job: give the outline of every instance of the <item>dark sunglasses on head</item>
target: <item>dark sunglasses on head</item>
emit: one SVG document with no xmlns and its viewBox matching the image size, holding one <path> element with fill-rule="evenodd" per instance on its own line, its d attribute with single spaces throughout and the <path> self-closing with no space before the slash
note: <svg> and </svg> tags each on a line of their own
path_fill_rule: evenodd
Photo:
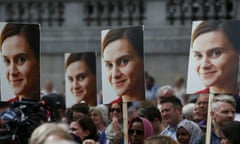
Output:
<svg viewBox="0 0 240 144">
<path fill-rule="evenodd" d="M 143 131 L 142 130 L 138 130 L 130 129 L 129 131 L 128 129 L 128 134 L 133 135 L 135 132 L 136 134 L 137 135 L 142 135 L 143 133 Z"/>
<path fill-rule="evenodd" d="M 112 108 L 111 107 L 110 112 L 115 112 L 113 111 L 119 112 L 123 111 L 119 108 Z"/>
</svg>

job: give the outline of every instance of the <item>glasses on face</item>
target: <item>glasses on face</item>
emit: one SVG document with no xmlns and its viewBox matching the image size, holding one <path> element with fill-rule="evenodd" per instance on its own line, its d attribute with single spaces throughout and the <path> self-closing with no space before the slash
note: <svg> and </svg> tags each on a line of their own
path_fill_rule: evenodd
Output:
<svg viewBox="0 0 240 144">
<path fill-rule="evenodd" d="M 111 107 L 110 112 L 115 112 L 113 111 L 119 112 L 123 111 L 119 108 L 112 108 Z"/>
<path fill-rule="evenodd" d="M 143 131 L 142 130 L 138 130 L 130 129 L 129 131 L 128 129 L 128 134 L 133 135 L 135 133 L 137 135 L 142 135 L 143 133 Z"/>
</svg>

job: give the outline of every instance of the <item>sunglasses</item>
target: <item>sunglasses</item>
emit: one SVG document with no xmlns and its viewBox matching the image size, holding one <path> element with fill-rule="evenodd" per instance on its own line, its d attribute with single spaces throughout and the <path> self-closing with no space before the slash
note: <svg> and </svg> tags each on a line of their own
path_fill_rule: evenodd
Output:
<svg viewBox="0 0 240 144">
<path fill-rule="evenodd" d="M 112 108 L 111 107 L 110 112 L 114 112 L 114 111 L 118 112 L 122 112 L 123 111 L 119 108 Z"/>
<path fill-rule="evenodd" d="M 137 135 L 142 135 L 144 132 L 142 130 L 138 130 L 130 129 L 129 131 L 128 129 L 128 134 L 133 135 L 135 133 Z"/>
</svg>

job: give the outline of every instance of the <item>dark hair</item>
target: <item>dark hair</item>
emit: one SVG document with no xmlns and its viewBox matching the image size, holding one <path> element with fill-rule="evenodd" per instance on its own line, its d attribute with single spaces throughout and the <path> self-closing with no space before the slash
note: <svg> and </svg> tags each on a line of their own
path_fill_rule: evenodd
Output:
<svg viewBox="0 0 240 144">
<path fill-rule="evenodd" d="M 29 44 L 30 48 L 33 52 L 36 58 L 39 60 L 40 54 L 40 34 L 39 25 L 37 24 L 19 24 L 7 23 L 4 27 L 1 33 L 0 38 L 0 47 L 2 47 L 3 42 L 9 37 L 15 35 L 23 35 L 26 39 Z M 1 52 L 2 50 L 2 48 L 0 48 Z"/>
<path fill-rule="evenodd" d="M 73 112 L 80 112 L 86 115 L 89 115 L 89 108 L 87 104 L 85 103 L 79 103 L 72 105 L 71 110 Z"/>
<path fill-rule="evenodd" d="M 110 115 L 111 109 L 113 104 L 116 104 L 114 103 L 118 104 L 122 112 L 122 102 L 120 101 L 115 101 L 107 105 L 108 107 L 108 115 Z"/>
<path fill-rule="evenodd" d="M 128 40 L 132 45 L 134 49 L 137 53 L 140 58 L 143 58 L 143 27 L 139 26 L 135 27 L 126 28 L 114 29 L 110 29 L 109 31 L 104 38 L 103 42 L 102 43 L 102 47 L 101 49 L 102 55 L 104 51 L 106 46 L 110 43 L 117 40 L 122 39 L 128 39 Z"/>
<path fill-rule="evenodd" d="M 94 52 L 86 52 L 84 53 L 70 53 L 70 54 L 67 59 L 65 63 L 65 68 L 66 70 L 68 66 L 72 63 L 78 61 L 84 61 L 87 65 L 92 73 L 92 74 L 96 76 L 96 56 Z"/>
<path fill-rule="evenodd" d="M 239 134 L 240 132 L 240 122 L 238 121 L 230 121 L 232 122 L 227 122 L 222 128 L 221 126 L 221 130 L 223 134 L 231 143 L 232 144 L 239 144 L 240 142 Z"/>
<path fill-rule="evenodd" d="M 88 116 L 84 116 L 82 117 L 81 118 L 77 120 L 77 122 L 79 125 L 83 130 L 87 130 L 89 131 L 89 135 L 83 139 L 92 139 L 96 141 L 98 141 L 98 136 L 99 138 L 97 128 L 92 119 Z"/>
<path fill-rule="evenodd" d="M 240 21 L 236 20 L 229 21 L 223 20 L 211 20 L 207 21 L 204 21 L 200 23 L 194 31 L 191 38 L 191 45 L 192 45 L 194 41 L 199 35 L 209 32 L 214 31 L 218 31 L 218 30 L 223 32 L 226 36 L 232 45 L 234 49 L 238 52 L 240 51 L 240 39 L 239 41 L 240 33 Z"/>
<path fill-rule="evenodd" d="M 149 106 L 151 107 L 141 108 L 139 111 L 139 116 L 147 118 L 149 121 L 153 122 L 155 118 L 158 118 L 161 123 L 162 119 L 161 114 L 157 107 L 153 106 Z"/>
<path fill-rule="evenodd" d="M 133 118 L 131 122 L 130 120 L 129 127 L 130 129 L 132 125 L 134 122 L 139 122 L 143 124 L 143 121 L 138 117 L 134 118 Z"/>
<path fill-rule="evenodd" d="M 171 96 L 169 97 L 165 97 L 161 102 L 161 104 L 168 103 L 172 103 L 174 107 L 180 106 L 178 107 L 182 108 L 182 104 L 180 100 L 180 99 L 175 96 Z"/>
</svg>

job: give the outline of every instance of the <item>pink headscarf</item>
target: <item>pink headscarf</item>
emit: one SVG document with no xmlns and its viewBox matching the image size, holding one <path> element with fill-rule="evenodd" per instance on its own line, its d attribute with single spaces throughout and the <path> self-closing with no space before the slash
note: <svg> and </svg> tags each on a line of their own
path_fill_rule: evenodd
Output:
<svg viewBox="0 0 240 144">
<path fill-rule="evenodd" d="M 141 117 L 137 117 L 133 119 L 129 124 L 128 129 L 130 129 L 133 123 L 136 119 L 140 119 L 142 121 L 144 128 L 144 140 L 148 138 L 148 137 L 153 135 L 154 133 L 154 132 L 151 122 L 145 118 Z"/>
</svg>

